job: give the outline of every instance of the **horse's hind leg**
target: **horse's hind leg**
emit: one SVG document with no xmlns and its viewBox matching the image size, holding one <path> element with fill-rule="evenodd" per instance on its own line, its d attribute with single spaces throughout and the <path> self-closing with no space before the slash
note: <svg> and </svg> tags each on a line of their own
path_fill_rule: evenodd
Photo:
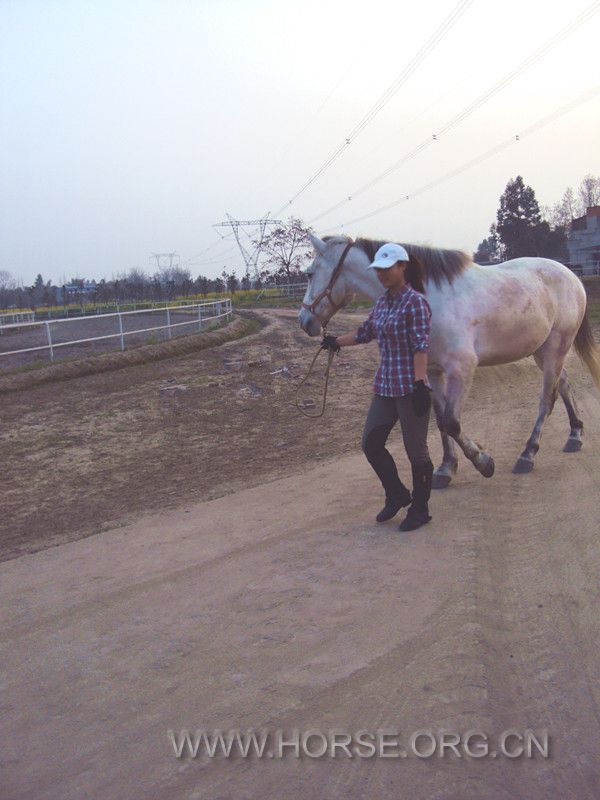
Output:
<svg viewBox="0 0 600 800">
<path fill-rule="evenodd" d="M 532 432 L 523 451 L 513 467 L 513 473 L 520 474 L 531 472 L 534 465 L 534 458 L 539 449 L 539 443 L 543 426 L 547 418 L 553 410 L 558 391 L 559 382 L 566 353 L 549 337 L 544 344 L 534 355 L 535 360 L 538 366 L 543 372 L 543 384 L 539 404 L 538 415 Z"/>
<path fill-rule="evenodd" d="M 558 384 L 558 391 L 562 398 L 568 414 L 571 429 L 569 437 L 563 449 L 563 452 L 576 452 L 580 450 L 582 446 L 583 423 L 579 417 L 577 406 L 573 394 L 572 389 L 567 376 L 566 370 L 562 369 Z"/>
<path fill-rule="evenodd" d="M 443 417 L 446 403 L 445 388 L 445 377 L 442 372 L 432 371 L 428 374 L 433 391 L 433 406 L 437 424 L 442 439 L 443 459 L 440 465 L 434 472 L 432 482 L 432 489 L 442 489 L 448 486 L 457 471 L 458 463 L 456 445 L 444 428 Z"/>
</svg>

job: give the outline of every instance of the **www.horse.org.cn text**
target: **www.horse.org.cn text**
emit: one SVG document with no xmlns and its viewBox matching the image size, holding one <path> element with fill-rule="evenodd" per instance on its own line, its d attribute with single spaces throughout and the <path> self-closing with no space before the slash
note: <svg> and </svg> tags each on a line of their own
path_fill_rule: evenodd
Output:
<svg viewBox="0 0 600 800">
<path fill-rule="evenodd" d="M 345 758 L 349 759 L 390 758 L 504 758 L 513 759 L 550 757 L 550 737 L 546 730 L 517 729 L 513 728 L 494 735 L 475 729 L 462 732 L 421 729 L 408 734 L 389 729 L 372 731 L 362 730 L 351 732 L 339 729 L 277 730 L 197 730 L 192 733 L 188 730 L 168 731 L 168 738 L 176 758 L 277 758 Z"/>
</svg>

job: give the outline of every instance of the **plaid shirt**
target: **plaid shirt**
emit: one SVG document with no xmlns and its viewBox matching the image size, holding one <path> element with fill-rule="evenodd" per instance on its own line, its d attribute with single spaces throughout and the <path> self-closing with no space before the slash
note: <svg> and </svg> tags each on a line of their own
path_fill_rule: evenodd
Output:
<svg viewBox="0 0 600 800">
<path fill-rule="evenodd" d="M 358 329 L 355 339 L 355 343 L 366 343 L 377 337 L 381 355 L 381 362 L 374 379 L 374 392 L 379 395 L 394 397 L 410 394 L 413 390 L 414 380 L 413 353 L 420 351 L 428 351 L 429 341 L 431 310 L 426 298 L 407 284 L 395 295 L 390 294 L 388 290 L 376 301 L 369 316 Z"/>
</svg>

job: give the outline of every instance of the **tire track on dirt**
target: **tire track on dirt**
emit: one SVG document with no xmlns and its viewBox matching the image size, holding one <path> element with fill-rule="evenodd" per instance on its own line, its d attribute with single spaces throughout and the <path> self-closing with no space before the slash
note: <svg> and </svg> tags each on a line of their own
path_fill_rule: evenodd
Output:
<svg viewBox="0 0 600 800">
<path fill-rule="evenodd" d="M 497 522 L 497 529 L 480 537 L 477 582 L 477 607 L 488 691 L 489 712 L 501 729 L 516 728 L 547 729 L 552 742 L 550 759 L 537 762 L 515 762 L 506 773 L 504 786 L 516 796 L 598 798 L 599 790 L 600 731 L 597 690 L 599 674 L 593 647 L 581 647 L 585 641 L 597 641 L 600 630 L 590 604 L 590 590 L 597 601 L 600 553 L 597 537 L 598 481 L 589 467 L 596 462 L 600 414 L 598 402 L 585 394 L 584 418 L 590 434 L 580 454 L 563 454 L 560 450 L 569 432 L 563 407 L 557 406 L 547 425 L 534 473 L 526 476 L 497 475 L 499 490 L 488 497 L 486 513 Z M 529 430 L 526 417 L 513 426 L 502 447 L 515 458 Z M 573 609 L 581 609 L 586 623 L 577 625 Z M 576 563 L 580 565 L 579 580 L 574 582 L 571 574 Z M 578 487 L 578 497 L 574 503 L 573 488 Z M 532 375 L 523 376 L 527 383 Z"/>
</svg>

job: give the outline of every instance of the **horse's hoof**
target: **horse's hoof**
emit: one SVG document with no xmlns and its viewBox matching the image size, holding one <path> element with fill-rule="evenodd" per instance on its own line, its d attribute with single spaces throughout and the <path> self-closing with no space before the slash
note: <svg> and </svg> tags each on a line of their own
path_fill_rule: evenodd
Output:
<svg viewBox="0 0 600 800">
<path fill-rule="evenodd" d="M 432 489 L 445 489 L 451 482 L 451 477 L 447 475 L 434 473 L 432 479 Z"/>
<path fill-rule="evenodd" d="M 487 478 L 491 478 L 495 471 L 495 463 L 493 457 L 487 456 L 483 458 L 479 467 L 479 470 L 482 476 Z"/>
<path fill-rule="evenodd" d="M 574 437 L 569 437 L 563 449 L 563 452 L 571 453 L 572 452 L 577 452 L 581 450 L 583 443 L 581 439 Z"/>
<path fill-rule="evenodd" d="M 519 457 L 512 470 L 513 474 L 525 474 L 531 472 L 533 469 L 534 463 L 532 459 L 521 457 Z"/>
</svg>

